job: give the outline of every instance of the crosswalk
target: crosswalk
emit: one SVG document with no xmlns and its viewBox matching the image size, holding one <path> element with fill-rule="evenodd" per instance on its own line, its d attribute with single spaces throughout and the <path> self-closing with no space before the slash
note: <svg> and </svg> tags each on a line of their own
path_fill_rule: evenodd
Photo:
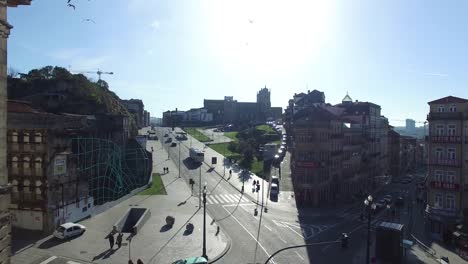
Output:
<svg viewBox="0 0 468 264">
<path fill-rule="evenodd" d="M 65 259 L 55 256 L 50 256 L 50 257 L 43 261 L 38 264 L 81 264 L 81 263 Z"/>
<path fill-rule="evenodd" d="M 245 197 L 240 195 L 241 194 L 211 194 L 206 197 L 207 203 L 208 204 L 224 204 L 243 203 L 249 203 L 250 201 L 246 198 Z"/>
</svg>

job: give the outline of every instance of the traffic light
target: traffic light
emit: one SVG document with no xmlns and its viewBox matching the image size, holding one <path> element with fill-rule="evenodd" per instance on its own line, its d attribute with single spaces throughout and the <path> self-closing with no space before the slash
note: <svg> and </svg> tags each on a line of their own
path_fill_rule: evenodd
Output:
<svg viewBox="0 0 468 264">
<path fill-rule="evenodd" d="M 349 237 L 348 237 L 347 233 L 342 233 L 341 240 L 341 247 L 343 248 L 347 248 L 348 246 L 348 241 Z"/>
</svg>

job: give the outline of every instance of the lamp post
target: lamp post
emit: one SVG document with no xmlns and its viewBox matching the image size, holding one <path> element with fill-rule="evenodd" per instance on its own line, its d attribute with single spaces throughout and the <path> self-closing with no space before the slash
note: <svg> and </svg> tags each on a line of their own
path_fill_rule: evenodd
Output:
<svg viewBox="0 0 468 264">
<path fill-rule="evenodd" d="M 206 188 L 207 184 L 205 181 L 204 185 L 203 194 L 203 202 L 204 206 L 203 215 L 203 242 L 202 257 L 203 257 L 207 260 L 208 260 L 208 256 L 206 254 Z"/>
<path fill-rule="evenodd" d="M 178 167 L 179 174 L 178 176 L 180 179 L 181 175 L 181 169 L 180 165 L 181 159 L 181 143 L 179 139 L 179 162 L 178 166 L 179 168 Z"/>
<path fill-rule="evenodd" d="M 364 202 L 365 205 L 368 213 L 368 223 L 367 242 L 366 259 L 366 263 L 369 264 L 370 262 L 370 239 L 371 239 L 370 235 L 371 221 L 371 217 L 372 211 L 376 209 L 376 206 L 374 202 L 373 204 L 373 198 L 370 194 Z"/>
</svg>

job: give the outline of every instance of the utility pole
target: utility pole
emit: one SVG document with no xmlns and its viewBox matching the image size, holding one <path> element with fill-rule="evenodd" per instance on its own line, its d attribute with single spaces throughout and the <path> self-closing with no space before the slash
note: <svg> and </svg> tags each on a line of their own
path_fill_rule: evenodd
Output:
<svg viewBox="0 0 468 264">
<path fill-rule="evenodd" d="M 202 164 L 200 165 L 199 174 L 199 209 L 201 206 L 201 170 Z"/>
<path fill-rule="evenodd" d="M 203 240 L 202 257 L 204 257 L 207 261 L 208 259 L 208 257 L 206 253 L 206 185 L 204 186 L 203 195 L 203 202 L 204 206 L 203 219 Z"/>
<path fill-rule="evenodd" d="M 181 175 L 181 169 L 180 165 L 181 157 L 180 158 L 181 152 L 181 143 L 179 139 L 179 163 L 178 168 L 179 166 L 178 171 L 179 169 L 179 176 L 178 176 L 180 179 Z"/>
</svg>

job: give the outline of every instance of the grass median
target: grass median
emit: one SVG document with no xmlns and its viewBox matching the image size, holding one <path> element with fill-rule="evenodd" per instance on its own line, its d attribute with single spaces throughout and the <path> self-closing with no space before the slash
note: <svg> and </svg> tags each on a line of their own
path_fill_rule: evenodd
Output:
<svg viewBox="0 0 468 264">
<path fill-rule="evenodd" d="M 207 142 L 211 141 L 211 139 L 199 131 L 195 128 L 186 128 L 183 130 L 196 139 L 201 142 Z"/>
<path fill-rule="evenodd" d="M 152 181 L 151 186 L 147 189 L 146 189 L 141 192 L 137 194 L 139 195 L 166 195 L 167 193 L 166 191 L 160 175 L 159 173 L 153 173 L 152 177 Z"/>
</svg>

